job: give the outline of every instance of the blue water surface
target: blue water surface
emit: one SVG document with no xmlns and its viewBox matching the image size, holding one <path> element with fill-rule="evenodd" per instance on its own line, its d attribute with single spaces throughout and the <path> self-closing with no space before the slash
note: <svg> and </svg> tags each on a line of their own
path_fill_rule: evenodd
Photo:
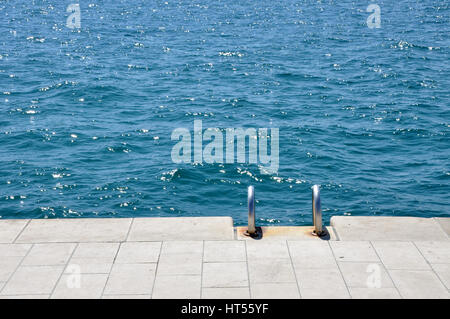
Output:
<svg viewBox="0 0 450 319">
<path fill-rule="evenodd" d="M 125 217 L 160 216 L 232 216 L 238 225 L 246 222 L 246 189 L 249 184 L 256 187 L 258 224 L 311 225 L 311 185 L 321 184 L 323 213 L 327 221 L 332 215 L 450 216 L 450 53 L 450 10 L 448 0 L 358 1 L 179 0 L 175 1 L 95 0 L 0 1 L 0 218 Z M 277 174 L 262 174 L 257 164 L 176 164 L 171 160 L 172 131 L 180 126 L 193 130 L 194 120 L 202 119 L 204 128 L 280 128 L 280 166 Z M 79 3 L 81 10 L 81 29 L 71 29 L 66 26 L 67 8 L 72 3 Z M 378 4 L 381 9 L 381 28 L 367 28 L 368 4 Z"/>
</svg>

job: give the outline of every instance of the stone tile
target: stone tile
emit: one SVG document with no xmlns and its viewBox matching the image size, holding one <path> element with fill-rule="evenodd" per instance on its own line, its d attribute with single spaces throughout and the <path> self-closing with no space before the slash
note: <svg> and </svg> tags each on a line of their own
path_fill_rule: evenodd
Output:
<svg viewBox="0 0 450 319">
<path fill-rule="evenodd" d="M 423 241 L 421 242 L 415 242 L 416 245 L 426 259 L 431 263 L 450 263 L 450 241 Z"/>
<path fill-rule="evenodd" d="M 120 242 L 125 240 L 131 223 L 131 219 L 119 218 L 78 218 L 74 219 L 33 219 L 19 236 L 16 243 L 37 243 L 60 242 Z"/>
<path fill-rule="evenodd" d="M 446 287 L 446 288 L 450 290 L 450 264 L 432 264 L 432 267 L 435 272 Z"/>
<path fill-rule="evenodd" d="M 79 243 L 72 256 L 65 271 L 67 273 L 71 273 L 79 271 L 84 274 L 91 273 L 109 273 L 119 248 L 119 243 Z"/>
<path fill-rule="evenodd" d="M 21 265 L 28 266 L 34 266 L 57 265 L 65 265 L 68 261 L 72 253 L 76 246 L 76 244 L 54 243 L 47 244 L 34 244 L 30 251 L 23 261 Z"/>
<path fill-rule="evenodd" d="M 276 258 L 283 258 L 287 259 L 290 258 L 288 249 L 287 242 L 283 240 L 281 241 L 277 240 L 271 241 L 266 241 L 254 240 L 252 241 L 246 241 L 247 257 L 249 259 Z"/>
<path fill-rule="evenodd" d="M 362 239 L 370 241 L 408 241 L 431 240 L 448 240 L 448 236 L 434 219 L 430 218 L 402 217 L 395 217 L 373 216 L 369 217 L 357 216 L 333 216 L 330 222 L 341 241 L 355 240 L 359 241 Z"/>
<path fill-rule="evenodd" d="M 158 275 L 201 275 L 202 261 L 201 257 L 196 256 L 192 256 L 188 254 L 176 254 L 174 255 L 161 255 L 158 265 Z"/>
<path fill-rule="evenodd" d="M 144 295 L 151 294 L 156 272 L 156 264 L 114 264 L 104 291 L 104 295 L 122 295 L 126 294 L 137 295 Z"/>
<path fill-rule="evenodd" d="M 448 236 L 450 239 L 450 218 L 448 217 L 446 218 L 435 218 L 435 219 L 439 224 L 444 231 Z"/>
<path fill-rule="evenodd" d="M 410 299 L 426 299 L 430 298 L 434 299 L 443 298 L 450 298 L 450 296 L 447 290 L 433 271 L 414 270 L 389 270 L 391 276 L 402 297 Z"/>
<path fill-rule="evenodd" d="M 53 299 L 99 299 L 101 296 L 107 280 L 109 275 L 105 274 L 80 274 L 78 279 L 73 277 L 74 275 L 63 274 L 60 279 L 51 297 Z"/>
<path fill-rule="evenodd" d="M 315 242 L 311 241 L 288 241 L 289 249 L 292 260 L 295 268 L 314 269 L 323 269 L 336 268 L 337 265 L 331 249 L 328 242 L 320 241 Z"/>
<path fill-rule="evenodd" d="M 251 284 L 251 292 L 252 298 L 257 299 L 300 299 L 299 289 L 296 283 L 260 283 L 258 284 Z"/>
<path fill-rule="evenodd" d="M 231 262 L 246 261 L 246 252 L 245 243 L 241 241 L 206 241 L 204 245 L 204 253 L 203 262 Z"/>
<path fill-rule="evenodd" d="M 199 299 L 201 291 L 201 275 L 178 275 L 168 276 L 158 275 L 155 280 L 154 291 L 153 289 L 152 299 Z"/>
<path fill-rule="evenodd" d="M 161 255 L 187 254 L 198 256 L 203 256 L 203 241 L 168 241 L 163 243 L 161 251 Z"/>
<path fill-rule="evenodd" d="M 383 288 L 390 288 L 394 287 L 394 286 L 386 270 L 381 263 L 372 263 L 340 262 L 339 266 L 347 286 L 351 287 L 368 288 L 376 287 Z"/>
<path fill-rule="evenodd" d="M 158 262 L 160 252 L 161 248 L 161 242 L 125 242 L 120 245 L 120 249 L 117 256 L 115 263 L 153 263 Z"/>
<path fill-rule="evenodd" d="M 128 241 L 159 241 L 182 240 L 231 240 L 234 236 L 233 222 L 231 217 L 168 217 L 164 218 L 135 218 L 128 237 Z"/>
<path fill-rule="evenodd" d="M 47 299 L 51 296 L 47 294 L 38 294 L 36 295 L 0 295 L 0 299 Z"/>
<path fill-rule="evenodd" d="M 200 275 L 202 267 L 203 246 L 203 242 L 199 241 L 189 241 L 181 242 L 175 241 L 173 242 L 163 242 L 158 267 L 158 275 Z"/>
<path fill-rule="evenodd" d="M 373 245 L 381 259 L 381 260 L 387 269 L 399 269 L 422 270 L 430 270 L 430 267 L 419 251 L 416 247 L 412 242 L 401 242 L 383 241 L 378 242 L 373 242 Z"/>
<path fill-rule="evenodd" d="M 349 288 L 352 298 L 357 299 L 400 299 L 401 297 L 396 288 L 353 288 L 351 287 Z"/>
<path fill-rule="evenodd" d="M 0 244 L 0 257 L 24 257 L 32 246 L 31 244 Z"/>
<path fill-rule="evenodd" d="M 63 266 L 20 266 L 7 283 L 3 289 L 1 295 L 23 295 L 46 294 L 51 294 L 51 293 L 59 278 L 63 270 Z"/>
<path fill-rule="evenodd" d="M 202 287 L 208 288 L 219 287 L 248 287 L 247 263 L 243 262 L 237 262 L 233 263 L 203 263 L 203 278 Z"/>
<path fill-rule="evenodd" d="M 103 294 L 102 299 L 151 299 L 151 295 L 104 295 Z"/>
<path fill-rule="evenodd" d="M 0 257 L 0 281 L 5 282 L 7 281 L 17 268 L 22 260 L 23 258 L 24 257 L 19 257 L 8 256 L 4 257 Z"/>
<path fill-rule="evenodd" d="M 334 253 L 336 260 L 340 261 L 361 262 L 380 262 L 378 257 L 370 242 L 366 241 L 330 241 L 330 245 Z"/>
<path fill-rule="evenodd" d="M 243 288 L 203 288 L 202 291 L 202 298 L 205 299 L 249 299 L 250 297 L 249 289 L 250 288 L 247 287 Z"/>
<path fill-rule="evenodd" d="M 256 259 L 249 259 L 248 264 L 249 275 L 250 279 L 250 283 L 295 283 L 296 280 L 292 264 L 290 259 L 260 258 Z"/>
<path fill-rule="evenodd" d="M 13 243 L 16 238 L 25 227 L 27 224 L 29 220 L 21 219 L 13 219 L 9 220 L 5 219 L 1 219 L 3 220 L 0 220 L 0 243 Z"/>
<path fill-rule="evenodd" d="M 335 268 L 325 269 L 311 269 L 297 268 L 295 269 L 297 277 L 301 297 L 307 299 L 314 299 L 318 298 L 323 299 L 346 299 L 350 297 L 346 285 L 339 270 L 336 265 Z"/>
</svg>

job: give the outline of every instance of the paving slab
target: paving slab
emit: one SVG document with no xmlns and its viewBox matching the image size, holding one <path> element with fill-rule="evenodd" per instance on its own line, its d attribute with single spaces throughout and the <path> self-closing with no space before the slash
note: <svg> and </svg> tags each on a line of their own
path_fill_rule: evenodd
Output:
<svg viewBox="0 0 450 319">
<path fill-rule="evenodd" d="M 378 241 L 372 243 L 380 258 L 383 263 L 387 269 L 399 269 L 422 270 L 431 270 L 430 266 L 420 252 L 412 242 L 400 242 L 384 241 L 380 242 Z"/>
<path fill-rule="evenodd" d="M 384 267 L 381 263 L 377 263 L 343 262 L 339 262 L 339 267 L 341 271 L 345 281 L 348 287 L 370 288 L 374 287 L 381 288 L 393 288 L 394 286 L 390 277 L 388 273 Z"/>
<path fill-rule="evenodd" d="M 205 299 L 249 299 L 250 295 L 249 288 L 203 288 L 202 291 L 202 298 Z"/>
<path fill-rule="evenodd" d="M 248 287 L 247 263 L 243 262 L 234 262 L 232 263 L 204 263 L 203 266 L 202 287 L 209 288 L 218 287 Z"/>
<path fill-rule="evenodd" d="M 296 283 L 259 283 L 255 284 L 251 284 L 251 297 L 255 299 L 299 299 L 300 297 L 299 289 Z"/>
<path fill-rule="evenodd" d="M 24 257 L 28 252 L 32 246 L 31 244 L 0 244 L 0 257 Z"/>
<path fill-rule="evenodd" d="M 254 259 L 269 258 L 279 258 L 286 259 L 290 258 L 287 242 L 284 240 L 275 240 L 271 241 L 250 241 L 246 242 L 247 258 L 250 260 Z"/>
<path fill-rule="evenodd" d="M 1 219 L 0 222 L 0 243 L 13 243 L 14 241 L 20 233 L 25 227 L 29 221 L 28 219 Z"/>
<path fill-rule="evenodd" d="M 231 217 L 168 217 L 164 218 L 136 218 L 134 219 L 127 241 L 160 241 L 183 240 L 231 240 L 234 236 L 233 222 Z"/>
<path fill-rule="evenodd" d="M 390 274 L 402 297 L 410 299 L 449 299 L 450 296 L 448 291 L 433 271 L 401 270 L 389 270 Z"/>
<path fill-rule="evenodd" d="M 104 291 L 104 295 L 124 295 L 128 294 L 133 295 L 141 295 L 151 294 L 154 282 L 156 270 L 156 264 L 114 264 L 112 269 Z"/>
<path fill-rule="evenodd" d="M 21 265 L 30 266 L 60 265 L 65 265 L 68 261 L 77 244 L 69 243 L 47 243 L 45 244 L 34 244 L 30 251 L 23 261 Z"/>
<path fill-rule="evenodd" d="M 446 287 L 446 288 L 450 290 L 450 264 L 432 264 L 431 266 L 442 282 Z"/>
<path fill-rule="evenodd" d="M 0 281 L 2 282 L 6 282 L 11 276 L 20 264 L 23 258 L 24 257 L 8 256 L 2 256 L 4 257 L 0 257 Z"/>
<path fill-rule="evenodd" d="M 307 299 L 317 298 L 326 299 L 346 299 L 350 298 L 349 293 L 338 267 L 331 269 L 313 269 L 295 268 L 301 297 Z"/>
<path fill-rule="evenodd" d="M 202 268 L 203 246 L 203 242 L 199 241 L 170 241 L 168 242 L 163 242 L 158 265 L 158 275 L 200 275 Z"/>
<path fill-rule="evenodd" d="M 6 284 L 1 293 L 1 295 L 23 295 L 46 294 L 51 294 L 63 270 L 63 266 L 20 266 Z"/>
<path fill-rule="evenodd" d="M 316 269 L 333 269 L 337 268 L 337 264 L 332 251 L 330 247 L 328 242 L 324 241 L 288 241 L 289 250 L 292 261 L 295 268 Z"/>
<path fill-rule="evenodd" d="M 108 274 L 80 274 L 79 277 L 75 277 L 76 275 L 63 274 L 60 279 L 50 299 L 99 299 L 102 295 L 104 289 L 108 278 Z"/>
<path fill-rule="evenodd" d="M 125 240 L 132 220 L 128 218 L 77 218 L 75 219 L 37 219 L 31 220 L 16 240 L 17 243 L 35 243 L 64 242 L 120 242 Z"/>
<path fill-rule="evenodd" d="M 334 231 L 332 227 L 324 227 L 327 231 L 327 235 L 320 237 L 313 235 L 314 227 L 308 226 L 262 226 L 260 228 L 262 232 L 262 236 L 257 240 L 264 240 L 262 241 L 271 240 L 310 240 L 314 241 L 325 240 L 336 240 L 337 238 Z M 242 240 L 247 240 L 251 241 L 256 240 L 251 237 L 244 235 L 247 230 L 247 226 L 243 227 L 236 227 L 237 239 Z"/>
<path fill-rule="evenodd" d="M 121 243 L 119 251 L 115 261 L 117 263 L 153 263 L 158 262 L 159 257 L 162 243 L 160 242 L 125 242 Z"/>
<path fill-rule="evenodd" d="M 408 241 L 431 240 L 448 240 L 448 236 L 442 229 L 435 219 L 431 218 L 401 217 L 391 217 L 373 216 L 369 217 L 355 216 L 332 216 L 330 223 L 334 229 L 339 239 L 343 241 L 353 240 L 362 241 L 360 240 L 373 241 Z"/>
<path fill-rule="evenodd" d="M 448 218 L 435 218 L 436 220 L 442 228 L 446 233 L 449 238 L 450 238 L 450 217 L 446 217 Z"/>
<path fill-rule="evenodd" d="M 153 290 L 152 299 L 199 299 L 201 294 L 201 275 L 157 275 L 155 280 L 155 284 Z"/>
<path fill-rule="evenodd" d="M 367 241 L 330 241 L 330 245 L 334 253 L 336 260 L 340 261 L 361 262 L 380 262 L 378 256 L 371 243 Z"/>
<path fill-rule="evenodd" d="M 401 297 L 397 289 L 395 288 L 357 288 L 351 287 L 349 288 L 351 296 L 354 299 L 400 299 Z"/>
<path fill-rule="evenodd" d="M 424 241 L 422 242 L 415 242 L 415 244 L 425 258 L 431 263 L 450 263 L 450 241 Z"/>
<path fill-rule="evenodd" d="M 295 273 L 290 258 L 261 258 L 257 259 L 248 259 L 248 269 L 250 282 L 251 284 L 258 283 L 296 283 Z"/>
<path fill-rule="evenodd" d="M 79 272 L 83 274 L 92 273 L 109 273 L 112 267 L 115 258 L 119 248 L 119 243 L 79 243 L 72 256 L 72 257 L 69 261 L 65 272 L 70 273 Z"/>
<path fill-rule="evenodd" d="M 233 262 L 246 261 L 246 250 L 245 243 L 242 241 L 205 241 L 204 246 L 204 251 L 203 262 Z"/>
</svg>

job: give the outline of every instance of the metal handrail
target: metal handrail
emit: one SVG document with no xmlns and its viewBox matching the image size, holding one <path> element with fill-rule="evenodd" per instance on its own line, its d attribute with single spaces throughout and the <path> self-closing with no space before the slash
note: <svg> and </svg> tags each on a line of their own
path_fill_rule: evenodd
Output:
<svg viewBox="0 0 450 319">
<path fill-rule="evenodd" d="M 320 236 L 324 235 L 325 233 L 323 229 L 322 216 L 321 207 L 320 194 L 320 190 L 319 185 L 314 185 L 312 188 L 312 215 L 313 213 L 314 234 Z"/>
<path fill-rule="evenodd" d="M 249 186 L 248 189 L 248 226 L 247 233 L 251 236 L 256 234 L 255 213 L 255 195 L 254 186 Z"/>
</svg>

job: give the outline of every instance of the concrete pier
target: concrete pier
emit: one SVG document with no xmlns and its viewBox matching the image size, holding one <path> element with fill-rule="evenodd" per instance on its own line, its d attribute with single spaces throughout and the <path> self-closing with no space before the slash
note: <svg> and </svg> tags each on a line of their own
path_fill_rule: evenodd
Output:
<svg viewBox="0 0 450 319">
<path fill-rule="evenodd" d="M 262 238 L 255 239 L 242 235 L 246 227 L 234 227 L 231 217 L 99 219 L 0 220 L 0 298 L 445 298 L 450 299 L 450 218 L 372 217 L 346 217 L 336 216 L 331 219 L 327 237 L 312 236 L 312 227 L 262 227 Z"/>
</svg>

